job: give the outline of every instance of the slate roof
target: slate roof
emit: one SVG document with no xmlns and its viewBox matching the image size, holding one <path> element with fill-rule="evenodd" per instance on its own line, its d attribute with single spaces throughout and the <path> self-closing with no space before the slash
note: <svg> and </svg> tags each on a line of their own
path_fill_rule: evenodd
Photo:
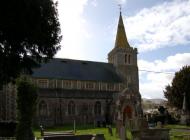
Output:
<svg viewBox="0 0 190 140">
<path fill-rule="evenodd" d="M 85 61 L 80 60 L 64 59 L 54 58 L 47 63 L 43 63 L 42 62 L 41 67 L 33 69 L 33 72 L 32 77 L 37 78 L 49 78 L 58 79 L 77 80 L 94 81 L 111 82 L 122 82 L 121 78 L 117 75 L 115 67 L 112 64 L 108 63 L 99 62 Z"/>
<path fill-rule="evenodd" d="M 39 97 L 52 98 L 73 98 L 71 99 L 75 98 L 76 100 L 76 98 L 83 99 L 112 99 L 114 95 L 118 94 L 117 92 L 113 91 L 100 91 L 84 90 L 77 90 L 61 89 L 47 89 L 39 88 L 41 89 L 37 89 L 39 90 L 38 95 Z"/>
</svg>

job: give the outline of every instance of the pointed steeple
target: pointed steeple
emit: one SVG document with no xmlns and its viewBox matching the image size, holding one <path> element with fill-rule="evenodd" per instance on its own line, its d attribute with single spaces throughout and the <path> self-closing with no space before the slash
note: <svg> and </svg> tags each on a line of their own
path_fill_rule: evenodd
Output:
<svg viewBox="0 0 190 140">
<path fill-rule="evenodd" d="M 130 47 L 130 45 L 129 45 L 125 31 L 125 28 L 123 22 L 121 11 L 120 12 L 120 13 L 118 25 L 116 37 L 115 43 L 115 47 L 122 47 L 120 48 Z"/>
</svg>

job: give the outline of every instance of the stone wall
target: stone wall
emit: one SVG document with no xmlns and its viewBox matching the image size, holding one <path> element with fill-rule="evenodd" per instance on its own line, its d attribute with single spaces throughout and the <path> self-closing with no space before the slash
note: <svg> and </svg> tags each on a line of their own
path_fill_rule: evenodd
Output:
<svg viewBox="0 0 190 140">
<path fill-rule="evenodd" d="M 11 122 L 16 121 L 16 88 L 15 86 L 11 84 L 6 84 L 8 85 L 4 85 L 2 90 L 0 92 L 0 121 L 5 122 Z"/>
<path fill-rule="evenodd" d="M 117 92 L 115 91 L 110 87 L 110 90 L 94 90 L 80 89 L 80 90 L 56 88 L 39 88 L 38 93 L 38 99 L 36 117 L 34 118 L 34 122 L 39 126 L 40 124 L 44 124 L 48 126 L 51 126 L 56 124 L 59 125 L 69 123 L 73 123 L 74 119 L 76 122 L 84 124 L 89 123 L 94 123 L 94 121 L 101 120 L 105 120 L 106 108 L 106 102 L 109 102 L 113 100 L 113 94 Z M 16 87 L 12 85 L 6 85 L 0 92 L 0 121 L 16 121 Z M 73 114 L 69 114 L 68 109 L 68 104 L 72 101 L 75 105 L 75 113 Z M 96 113 L 95 115 L 95 106 L 96 102 L 100 102 L 101 106 L 101 113 L 97 115 Z M 41 111 L 40 113 L 40 102 L 42 108 L 47 108 L 45 112 Z M 52 84 L 56 82 L 55 80 L 54 82 L 50 84 Z M 34 84 L 36 81 L 33 80 Z"/>
<path fill-rule="evenodd" d="M 128 47 L 123 48 L 117 47 L 115 47 L 108 55 L 108 59 L 109 63 L 112 63 L 116 68 L 118 74 L 123 80 L 124 88 L 128 88 L 129 86 L 133 86 L 138 92 L 139 90 L 139 78 L 138 73 L 137 56 L 137 50 L 136 48 Z"/>
<path fill-rule="evenodd" d="M 49 126 L 54 125 L 71 124 L 75 121 L 79 124 L 84 124 L 93 123 L 102 122 L 106 121 L 106 114 L 109 115 L 109 120 L 113 121 L 113 115 L 114 113 L 112 105 L 112 97 L 114 93 L 112 92 L 98 92 L 100 91 L 89 92 L 81 90 L 80 91 L 72 90 L 54 90 L 42 89 L 38 92 L 39 97 L 37 105 L 36 120 L 37 125 L 43 124 Z M 109 106 L 108 108 L 108 104 L 109 102 Z M 70 95 L 72 96 L 67 96 Z"/>
</svg>

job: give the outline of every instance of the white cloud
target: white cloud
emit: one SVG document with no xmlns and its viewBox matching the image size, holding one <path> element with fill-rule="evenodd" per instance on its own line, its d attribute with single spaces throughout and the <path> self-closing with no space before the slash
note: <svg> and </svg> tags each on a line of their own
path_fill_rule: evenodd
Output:
<svg viewBox="0 0 190 140">
<path fill-rule="evenodd" d="M 81 59 L 84 58 L 85 52 L 85 48 L 83 47 L 84 45 L 85 39 L 89 37 L 90 35 L 87 29 L 87 22 L 84 18 L 83 16 L 84 8 L 87 4 L 88 0 L 58 0 L 58 8 L 59 18 L 61 26 L 62 33 L 63 37 L 61 45 L 62 45 L 62 49 L 60 50 L 56 56 L 56 57 Z"/>
<path fill-rule="evenodd" d="M 139 65 L 139 69 L 142 70 L 154 71 L 158 72 L 161 71 L 166 73 L 155 73 L 147 72 L 149 73 L 143 72 L 141 72 L 140 77 L 140 79 L 145 79 L 143 80 L 144 81 L 140 80 L 140 91 L 142 95 L 142 97 L 149 98 L 164 98 L 163 91 L 164 90 L 166 85 L 170 84 L 173 78 L 174 74 L 168 73 L 166 72 L 174 72 L 178 71 L 185 65 L 190 65 L 190 53 L 185 53 L 181 54 L 177 54 L 173 56 L 169 56 L 164 60 L 156 60 L 153 62 L 151 62 L 143 60 L 139 60 L 138 65 Z"/>
<path fill-rule="evenodd" d="M 97 7 L 98 3 L 97 4 L 97 0 L 92 0 L 91 4 L 95 7 Z"/>
<path fill-rule="evenodd" d="M 181 45 L 185 44 L 190 43 L 190 25 L 189 27 L 190 19 L 190 1 L 188 0 L 173 0 L 175 1 L 165 2 L 159 5 L 153 7 L 149 9 L 146 8 L 142 10 L 134 16 L 132 17 L 125 17 L 126 29 L 129 40 L 133 41 L 135 46 L 139 47 L 139 51 L 148 51 L 168 46 Z"/>
<path fill-rule="evenodd" d="M 186 65 L 190 65 L 190 53 L 184 53 L 180 54 L 176 54 L 172 56 L 168 56 L 165 61 L 160 60 L 156 60 L 152 62 L 150 62 L 143 60 L 139 60 L 138 63 L 140 69 L 142 69 L 154 71 L 159 71 L 157 72 L 162 71 L 166 72 L 169 71 L 174 71 L 179 70 L 182 66 Z"/>
</svg>

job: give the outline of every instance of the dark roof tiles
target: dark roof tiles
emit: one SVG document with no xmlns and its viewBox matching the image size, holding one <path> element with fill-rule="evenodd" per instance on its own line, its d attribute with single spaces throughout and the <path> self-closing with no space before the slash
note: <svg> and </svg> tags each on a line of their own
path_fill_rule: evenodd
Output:
<svg viewBox="0 0 190 140">
<path fill-rule="evenodd" d="M 65 59 L 61 59 L 55 58 L 46 63 L 42 63 L 40 68 L 34 68 L 32 76 L 36 78 L 47 78 L 60 79 L 77 80 L 94 81 L 113 82 L 121 82 L 121 78 L 117 75 L 115 68 L 112 64 L 108 63 L 99 62 L 85 61 L 79 60 Z"/>
</svg>

